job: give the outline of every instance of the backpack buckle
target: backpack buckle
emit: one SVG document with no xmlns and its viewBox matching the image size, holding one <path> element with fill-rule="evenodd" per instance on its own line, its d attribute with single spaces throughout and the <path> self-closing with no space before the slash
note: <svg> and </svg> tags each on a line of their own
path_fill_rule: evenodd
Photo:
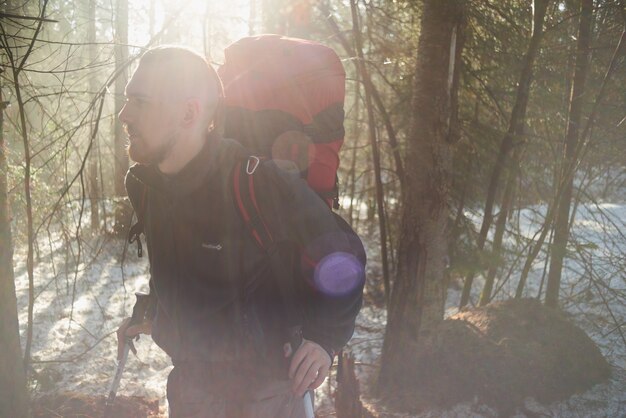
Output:
<svg viewBox="0 0 626 418">
<path fill-rule="evenodd" d="M 260 163 L 260 159 L 256 156 L 250 156 L 248 159 L 246 167 L 246 172 L 248 175 L 252 175 L 258 167 Z"/>
</svg>

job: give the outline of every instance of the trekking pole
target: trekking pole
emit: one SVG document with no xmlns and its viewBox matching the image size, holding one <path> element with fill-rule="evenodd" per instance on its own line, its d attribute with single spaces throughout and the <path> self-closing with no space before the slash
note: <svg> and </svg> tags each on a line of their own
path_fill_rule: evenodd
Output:
<svg viewBox="0 0 626 418">
<path fill-rule="evenodd" d="M 133 337 L 126 337 L 124 341 L 122 358 L 119 360 L 115 375 L 111 385 L 109 393 L 105 405 L 104 418 L 110 417 L 113 403 L 114 403 L 121 378 L 128 356 L 129 351 L 133 343 Z M 136 301 L 133 310 L 129 327 L 143 322 L 149 305 L 149 294 L 135 293 Z M 135 338 L 138 339 L 139 335 Z"/>
<path fill-rule="evenodd" d="M 314 412 L 313 409 L 313 401 L 311 393 L 312 392 L 311 390 L 307 390 L 304 395 L 303 402 L 304 400 L 305 417 L 308 418 L 315 418 Z"/>
</svg>

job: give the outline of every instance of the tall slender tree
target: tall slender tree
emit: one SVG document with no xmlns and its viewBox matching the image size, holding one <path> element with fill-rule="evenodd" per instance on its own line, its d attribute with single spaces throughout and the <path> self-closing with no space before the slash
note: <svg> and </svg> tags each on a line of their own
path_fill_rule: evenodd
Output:
<svg viewBox="0 0 626 418">
<path fill-rule="evenodd" d="M 124 183 L 124 179 L 129 166 L 128 157 L 126 151 L 126 138 L 123 127 L 118 118 L 115 118 L 114 153 L 114 191 L 116 199 L 114 232 L 119 235 L 126 232 L 130 220 L 131 214 L 129 205 L 124 204 L 122 199 L 126 194 Z M 125 68 L 118 75 L 115 81 L 115 115 L 119 113 L 124 104 L 124 90 L 128 80 L 128 71 L 127 67 L 128 55 L 128 0 L 116 0 L 115 27 L 115 58 L 116 68 Z"/>
<path fill-rule="evenodd" d="M 356 174 L 357 152 L 360 141 L 360 104 L 361 86 L 360 79 L 357 73 L 354 85 L 354 104 L 352 114 L 352 120 L 350 136 L 349 137 L 353 139 L 350 161 L 350 168 L 348 176 L 348 180 L 350 203 L 348 210 L 348 220 L 352 225 L 354 222 L 354 215 L 356 211 L 356 218 L 359 218 L 359 210 L 354 210 L 356 202 L 355 200 L 356 188 Z"/>
<path fill-rule="evenodd" d="M 507 180 L 500 210 L 496 222 L 490 264 L 483 289 L 479 301 L 479 306 L 484 306 L 489 303 L 491 299 L 496 276 L 501 263 L 501 257 L 503 242 L 507 219 L 510 212 L 515 191 L 515 184 L 517 177 L 518 171 L 512 168 L 507 175 Z M 513 165 L 518 166 L 517 157 L 513 157 Z"/>
<path fill-rule="evenodd" d="M 263 0 L 261 5 L 262 27 L 263 32 L 267 33 L 286 34 L 287 4 L 287 0 Z"/>
<path fill-rule="evenodd" d="M 551 0 L 533 0 L 533 18 L 532 33 L 528 48 L 523 59 L 522 68 L 517 86 L 516 97 L 509 122 L 507 131 L 501 142 L 496 161 L 490 176 L 485 205 L 483 219 L 477 240 L 477 249 L 482 252 L 493 220 L 493 210 L 497 191 L 502 180 L 502 175 L 508 161 L 510 152 L 519 142 L 523 134 L 526 121 L 526 113 L 533 74 L 533 67 L 544 31 L 544 22 L 547 8 Z M 465 279 L 460 304 L 461 308 L 468 304 L 475 272 L 471 270 Z"/>
<path fill-rule="evenodd" d="M 93 135 L 94 124 L 92 124 L 90 136 L 95 141 L 92 145 L 88 166 L 89 188 L 89 193 L 91 221 L 91 227 L 92 231 L 97 232 L 100 227 L 100 215 L 99 211 L 100 191 L 98 177 L 99 173 L 98 160 L 99 156 L 98 150 L 97 135 Z M 89 0 L 86 11 L 88 51 L 88 65 L 92 65 L 95 63 L 97 54 L 96 39 L 96 0 Z M 89 90 L 92 95 L 98 90 L 98 84 L 97 77 L 91 76 L 89 79 Z"/>
<path fill-rule="evenodd" d="M 466 2 L 457 0 L 425 0 L 419 28 L 420 32 L 413 89 L 411 126 L 406 148 L 404 188 L 402 194 L 402 209 L 397 261 L 397 274 L 392 293 L 382 353 L 381 367 L 378 384 L 380 389 L 392 388 L 403 384 L 404 377 L 411 373 L 410 367 L 420 340 L 434 329 L 443 319 L 444 297 L 444 274 L 446 266 L 448 206 L 451 172 L 452 148 L 458 135 L 457 120 L 457 98 L 460 55 L 462 50 Z"/>
<path fill-rule="evenodd" d="M 21 122 L 25 122 L 18 78 L 30 54 L 42 26 L 41 23 L 34 25 L 36 29 L 27 43 L 26 53 L 17 55 L 19 50 L 18 43 L 12 37 L 18 34 L 26 22 L 33 17 L 23 16 L 23 6 L 18 6 L 12 1 L 0 3 L 0 13 L 10 13 L 17 16 L 11 23 L 3 26 L 0 37 L 0 60 L 2 65 L 0 69 L 0 316 L 0 417 L 27 417 L 29 412 L 27 382 L 28 358 L 23 356 L 20 339 L 17 301 L 13 263 L 13 237 L 11 227 L 12 220 L 9 202 L 7 148 L 4 133 L 4 120 L 5 110 L 8 104 L 4 99 L 2 82 L 5 78 L 3 72 L 5 67 L 9 70 L 21 118 Z M 25 151 L 25 197 L 27 205 L 27 216 L 28 244 L 27 267 L 29 279 L 29 302 L 33 300 L 33 235 L 30 187 L 30 160 L 25 123 L 21 123 L 22 135 Z M 27 333 L 32 331 L 32 303 L 29 303 L 29 325 Z M 41 19 L 45 16 L 47 2 L 43 2 L 41 10 Z"/>
<path fill-rule="evenodd" d="M 383 279 L 385 295 L 385 301 L 388 308 L 390 293 L 390 283 L 388 262 L 387 239 L 387 227 L 385 214 L 384 195 L 382 182 L 381 169 L 380 147 L 378 142 L 374 111 L 371 95 L 370 83 L 365 81 L 364 86 L 365 103 L 368 120 L 368 133 L 372 154 L 372 161 L 374 169 L 374 178 L 376 194 L 376 206 L 378 214 L 383 274 Z M 351 12 L 353 24 L 353 33 L 355 44 L 355 50 L 357 54 L 358 70 L 362 80 L 370 80 L 365 62 L 358 11 L 357 0 L 351 0 Z"/>
<path fill-rule="evenodd" d="M 551 248 L 551 255 L 546 292 L 545 305 L 556 307 L 558 302 L 563 262 L 565 256 L 567 243 L 569 239 L 570 217 L 570 209 L 573 192 L 573 176 L 568 174 L 569 168 L 575 164 L 576 150 L 579 140 L 583 104 L 586 99 L 585 87 L 589 64 L 591 37 L 593 21 L 593 0 L 582 0 L 578 34 L 576 58 L 573 81 L 570 98 L 567 127 L 564 144 L 563 174 L 559 177 L 563 187 L 557 206 L 554 234 L 554 238 Z"/>
<path fill-rule="evenodd" d="M 257 1 L 255 0 L 250 0 L 249 5 L 248 31 L 248 36 L 252 36 L 254 35 L 256 30 L 255 29 L 257 18 Z"/>
<path fill-rule="evenodd" d="M 6 105 L 2 95 L 2 86 L 0 83 L 0 314 L 2 319 L 0 322 L 0 417 L 26 417 L 28 412 L 28 395 L 26 383 L 26 375 L 22 357 L 17 310 L 17 304 L 13 265 L 13 243 L 11 229 L 11 218 L 8 201 L 7 175 L 8 171 L 4 133 L 4 112 Z"/>
</svg>

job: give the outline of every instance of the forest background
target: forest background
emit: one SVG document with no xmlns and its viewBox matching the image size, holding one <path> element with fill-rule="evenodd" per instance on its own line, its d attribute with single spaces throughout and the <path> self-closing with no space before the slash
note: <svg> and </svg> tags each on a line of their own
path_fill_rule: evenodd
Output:
<svg viewBox="0 0 626 418">
<path fill-rule="evenodd" d="M 133 299 L 126 281 L 146 277 L 145 267 L 135 267 L 135 251 L 125 240 L 132 216 L 122 183 L 128 164 L 123 130 L 115 116 L 123 104 L 125 84 L 143 50 L 158 44 L 183 44 L 197 49 L 217 68 L 223 60 L 223 48 L 244 35 L 280 33 L 319 41 L 336 49 L 346 69 L 346 136 L 339 173 L 341 213 L 366 240 L 370 259 L 365 305 L 383 313 L 385 330 L 375 367 L 379 387 L 391 386 L 415 359 L 418 347 L 448 316 L 462 308 L 485 306 L 495 300 L 532 298 L 551 308 L 584 313 L 578 320 L 588 334 L 601 336 L 609 347 L 600 347 L 614 369 L 626 368 L 624 329 L 626 318 L 626 59 L 626 6 L 622 0 L 441 0 L 410 1 L 238 0 L 223 4 L 207 0 L 186 2 L 111 0 L 2 1 L 0 5 L 0 313 L 0 406 L 10 408 L 5 416 L 23 416 L 30 399 L 54 387 L 45 371 L 56 362 L 76 363 L 101 344 L 111 344 L 112 334 Z M 92 275 L 94 267 L 121 271 L 116 287 L 125 294 L 115 313 L 107 312 L 106 300 L 82 297 L 100 280 L 119 276 Z M 56 338 L 66 341 L 61 350 L 39 326 L 51 314 L 61 325 Z M 81 323 L 79 300 L 103 314 L 99 322 Z M 92 340 L 77 345 L 67 342 L 86 331 Z"/>
</svg>

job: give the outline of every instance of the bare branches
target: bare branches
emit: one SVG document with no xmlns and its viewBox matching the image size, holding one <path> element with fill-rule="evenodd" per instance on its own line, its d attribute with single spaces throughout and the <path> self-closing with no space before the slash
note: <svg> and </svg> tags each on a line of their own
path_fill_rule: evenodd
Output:
<svg viewBox="0 0 626 418">
<path fill-rule="evenodd" d="M 43 16 L 44 13 L 42 11 L 42 16 L 35 17 L 33 16 L 24 16 L 12 14 L 8 13 L 0 12 L 0 19 L 4 18 L 11 19 L 24 20 L 41 22 L 54 23 L 58 23 L 58 21 L 56 20 L 45 18 Z"/>
</svg>

